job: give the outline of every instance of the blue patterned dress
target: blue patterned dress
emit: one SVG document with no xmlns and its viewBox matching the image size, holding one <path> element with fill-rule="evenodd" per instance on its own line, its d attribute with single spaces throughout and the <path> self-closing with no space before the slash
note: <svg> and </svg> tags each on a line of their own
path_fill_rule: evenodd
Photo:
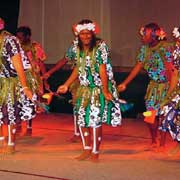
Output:
<svg viewBox="0 0 180 180">
<path fill-rule="evenodd" d="M 16 124 L 18 121 L 23 120 L 29 120 L 35 117 L 35 107 L 33 103 L 26 97 L 23 91 L 22 87 L 18 78 L 17 73 L 13 66 L 12 61 L 12 57 L 18 54 L 20 54 L 22 58 L 22 60 L 23 66 L 25 71 L 28 71 L 31 67 L 29 61 L 25 55 L 24 56 L 24 51 L 23 51 L 17 38 L 9 34 L 9 33 L 5 31 L 0 33 L 4 36 L 0 43 L 0 94 L 1 92 L 0 101 L 0 126 L 3 124 Z"/>
<path fill-rule="evenodd" d="M 180 46 L 178 43 L 175 45 L 175 49 L 173 53 L 174 59 L 173 63 L 175 67 L 178 71 L 178 82 L 176 86 L 176 87 L 171 94 L 167 99 L 168 103 L 163 107 L 161 113 L 163 117 L 163 119 L 160 130 L 161 129 L 163 131 L 169 131 L 173 139 L 179 142 L 180 142 Z"/>
<path fill-rule="evenodd" d="M 145 102 L 147 111 L 153 110 L 157 110 L 157 115 L 160 115 L 160 106 L 164 99 L 165 99 L 169 86 L 168 80 L 167 71 L 165 64 L 166 63 L 172 63 L 173 59 L 172 53 L 173 49 L 173 45 L 164 41 L 160 41 L 159 44 L 154 47 L 150 47 L 146 45 L 143 45 L 140 49 L 139 53 L 137 56 L 137 61 L 143 63 L 143 66 L 146 71 L 147 72 L 150 79 L 150 84 L 149 82 L 145 97 Z"/>
<path fill-rule="evenodd" d="M 77 122 L 79 126 L 84 127 L 96 127 L 100 126 L 103 122 L 109 125 L 116 126 L 121 124 L 121 119 L 122 119 L 121 115 L 119 99 L 118 94 L 113 76 L 112 66 L 110 62 L 108 47 L 104 41 L 99 41 L 92 51 L 87 55 L 82 51 L 78 48 L 78 42 L 74 41 L 71 46 L 66 53 L 66 57 L 70 59 L 74 59 L 76 63 L 76 66 L 78 70 L 78 77 L 80 84 L 77 90 L 76 95 L 76 100 L 75 105 L 74 112 L 77 118 Z M 113 97 L 113 101 L 106 101 L 104 96 L 102 92 L 102 83 L 100 78 L 99 69 L 101 64 L 105 64 L 108 78 L 108 90 L 112 93 Z"/>
</svg>

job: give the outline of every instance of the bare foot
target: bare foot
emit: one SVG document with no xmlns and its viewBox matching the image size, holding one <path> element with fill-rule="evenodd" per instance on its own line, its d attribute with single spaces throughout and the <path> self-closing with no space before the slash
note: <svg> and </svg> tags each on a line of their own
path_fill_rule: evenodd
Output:
<svg viewBox="0 0 180 180">
<path fill-rule="evenodd" d="M 89 159 L 90 161 L 95 163 L 99 162 L 99 153 L 97 154 L 91 153 L 91 155 Z"/>
<path fill-rule="evenodd" d="M 80 161 L 82 161 L 88 159 L 91 155 L 91 150 L 84 150 L 82 154 L 79 156 L 74 159 L 76 159 Z"/>
</svg>

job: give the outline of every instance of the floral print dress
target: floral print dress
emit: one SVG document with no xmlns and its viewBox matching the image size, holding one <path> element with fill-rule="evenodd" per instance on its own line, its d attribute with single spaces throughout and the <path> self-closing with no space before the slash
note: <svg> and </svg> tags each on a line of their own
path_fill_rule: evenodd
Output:
<svg viewBox="0 0 180 180">
<path fill-rule="evenodd" d="M 29 100 L 25 95 L 23 91 L 23 89 L 18 78 L 17 73 L 13 66 L 11 58 L 16 55 L 19 54 L 21 55 L 23 64 L 24 70 L 27 71 L 31 68 L 30 64 L 22 49 L 18 40 L 13 36 L 6 32 L 5 31 L 3 38 L 3 39 L 0 44 L 0 90 L 1 94 L 0 99 L 0 126 L 3 124 L 16 124 L 18 121 L 23 120 L 29 120 L 35 117 L 35 107 L 34 103 Z"/>
<path fill-rule="evenodd" d="M 174 59 L 173 63 L 175 68 L 178 70 L 178 82 L 176 86 L 176 87 L 168 98 L 168 104 L 167 102 L 165 106 L 164 105 L 161 112 L 163 119 L 160 129 L 163 131 L 169 131 L 173 139 L 179 142 L 180 142 L 180 46 L 177 42 L 173 53 Z"/>
<path fill-rule="evenodd" d="M 172 52 L 173 50 L 173 45 L 164 41 L 160 41 L 159 44 L 154 47 L 148 47 L 147 45 L 143 45 L 140 49 L 140 50 L 137 56 L 137 61 L 143 63 L 143 66 L 146 72 L 147 72 L 150 79 L 150 83 L 148 85 L 147 92 L 146 90 L 145 100 L 146 108 L 148 111 L 153 110 L 157 110 L 157 115 L 160 115 L 160 106 L 163 101 L 165 98 L 169 87 L 168 78 L 167 64 L 171 64 L 173 60 Z"/>
<path fill-rule="evenodd" d="M 121 124 L 121 118 L 120 104 L 118 94 L 116 87 L 116 84 L 113 77 L 112 66 L 110 62 L 108 47 L 104 41 L 99 41 L 98 43 L 89 54 L 84 54 L 84 52 L 79 50 L 77 41 L 74 41 L 71 46 L 68 50 L 66 54 L 66 58 L 75 59 L 76 63 L 76 66 L 78 70 L 78 77 L 80 84 L 77 90 L 76 95 L 76 100 L 74 110 L 74 112 L 77 118 L 77 122 L 79 126 L 84 127 L 96 127 L 100 126 L 103 122 L 109 125 L 116 126 Z M 100 77 L 99 69 L 101 64 L 105 64 L 108 78 L 108 87 L 113 96 L 113 100 L 108 102 L 105 98 L 102 92 L 102 83 Z"/>
<path fill-rule="evenodd" d="M 31 64 L 32 68 L 32 72 L 31 72 L 35 80 L 35 86 L 36 92 L 38 95 L 42 95 L 44 93 L 43 80 L 41 78 L 42 73 L 41 70 L 41 63 L 45 61 L 46 60 L 46 56 L 44 51 L 40 44 L 38 42 L 34 41 L 28 44 L 24 45 L 22 45 L 22 47 Z"/>
</svg>

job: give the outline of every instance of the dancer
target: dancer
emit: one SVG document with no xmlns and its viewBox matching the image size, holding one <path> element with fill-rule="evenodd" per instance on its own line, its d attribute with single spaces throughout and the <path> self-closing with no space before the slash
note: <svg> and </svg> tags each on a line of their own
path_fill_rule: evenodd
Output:
<svg viewBox="0 0 180 180">
<path fill-rule="evenodd" d="M 160 105 L 168 94 L 170 94 L 174 88 L 175 84 L 174 82 L 177 77 L 176 70 L 172 71 L 170 64 L 172 64 L 173 57 L 172 54 L 173 49 L 173 45 L 166 41 L 166 33 L 160 28 L 158 24 L 154 23 L 149 23 L 140 29 L 140 34 L 142 38 L 143 45 L 141 47 L 137 57 L 137 62 L 136 64 L 128 76 L 118 87 L 119 91 L 125 91 L 126 87 L 135 76 L 139 73 L 143 67 L 148 74 L 150 79 L 146 93 L 145 99 L 146 107 L 147 111 L 155 112 L 155 121 L 151 124 L 147 123 L 150 131 L 152 144 L 151 145 L 152 148 L 156 148 L 160 145 L 157 139 L 157 132 L 159 124 Z M 172 72 L 170 77 L 168 72 Z"/>
<path fill-rule="evenodd" d="M 22 47 L 30 61 L 32 67 L 32 71 L 33 75 L 36 80 L 36 84 L 37 88 L 36 90 L 40 100 L 40 98 L 44 93 L 44 89 L 43 85 L 49 87 L 46 80 L 43 81 L 41 77 L 42 76 L 46 73 L 46 68 L 44 62 L 46 60 L 46 56 L 44 51 L 41 45 L 37 42 L 31 39 L 32 33 L 31 34 L 31 29 L 27 26 L 21 26 L 17 29 L 16 34 L 16 35 L 20 41 Z"/>
<path fill-rule="evenodd" d="M 80 85 L 77 90 L 75 106 L 74 110 L 76 115 L 79 128 L 81 136 L 83 147 L 83 153 L 77 157 L 78 160 L 82 160 L 89 159 L 96 162 L 98 159 L 100 146 L 102 139 L 102 122 L 106 123 L 115 127 L 121 124 L 121 116 L 120 105 L 118 97 L 118 93 L 116 89 L 116 84 L 113 77 L 112 67 L 110 61 L 108 47 L 104 41 L 96 37 L 99 30 L 97 24 L 87 19 L 83 19 L 77 24 L 72 27 L 77 38 L 72 45 L 68 52 L 68 57 L 76 59 L 76 65 L 74 68 L 72 73 L 66 82 L 62 85 L 58 87 L 57 92 L 60 93 L 66 93 L 74 80 L 78 78 L 80 83 Z M 92 133 L 93 140 L 91 143 L 91 134 Z"/>
<path fill-rule="evenodd" d="M 26 55 L 30 61 L 32 67 L 31 72 L 34 78 L 33 90 L 34 88 L 38 97 L 38 101 L 42 101 L 42 97 L 41 97 L 44 93 L 44 86 L 47 88 L 49 88 L 48 84 L 46 80 L 43 81 L 41 77 L 46 71 L 46 69 L 44 63 L 46 56 L 43 49 L 40 44 L 35 41 L 32 41 L 31 38 L 32 32 L 31 34 L 31 29 L 27 26 L 19 26 L 21 27 L 17 28 L 16 35 L 20 42 L 22 47 L 26 54 Z M 32 120 L 28 121 L 27 121 L 26 135 L 31 135 L 32 133 Z M 36 113 L 44 112 L 44 109 L 40 107 L 37 107 L 36 111 L 38 112 Z M 21 131 L 21 123 L 18 127 L 18 130 Z"/>
<path fill-rule="evenodd" d="M 161 113 L 162 117 L 163 120 L 161 125 L 160 128 L 164 133 L 164 135 L 166 131 L 169 131 L 171 136 L 172 136 L 173 140 L 177 142 L 177 143 L 176 147 L 169 152 L 170 155 L 175 155 L 180 149 L 180 28 L 175 27 L 173 30 L 173 36 L 175 39 L 175 48 L 173 53 L 174 59 L 173 63 L 174 69 L 173 67 L 174 71 L 176 68 L 178 71 L 178 77 L 175 82 L 176 84 L 176 86 L 172 93 L 170 94 L 169 95 L 166 100 L 162 105 L 162 109 Z M 165 145 L 165 139 L 163 142 L 162 140 L 162 144 Z"/>
<path fill-rule="evenodd" d="M 13 153 L 15 150 L 15 142 L 16 128 L 16 124 L 22 120 L 30 120 L 35 117 L 35 108 L 34 103 L 30 100 L 34 99 L 32 91 L 29 89 L 29 85 L 26 79 L 26 74 L 29 74 L 29 69 L 30 71 L 31 66 L 21 47 L 19 42 L 15 36 L 13 36 L 8 32 L 4 30 L 4 20 L 0 18 L 0 89 L 1 93 L 0 100 L 0 141 L 5 143 L 5 135 L 3 130 L 3 126 L 7 126 L 8 133 L 8 138 L 7 145 L 4 150 L 8 153 Z"/>
</svg>

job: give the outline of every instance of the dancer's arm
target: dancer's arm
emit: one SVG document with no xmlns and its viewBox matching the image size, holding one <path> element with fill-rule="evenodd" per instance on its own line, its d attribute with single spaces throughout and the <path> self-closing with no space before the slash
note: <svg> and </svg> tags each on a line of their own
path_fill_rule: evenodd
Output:
<svg viewBox="0 0 180 180">
<path fill-rule="evenodd" d="M 108 87 L 108 78 L 106 69 L 106 65 L 105 64 L 101 64 L 100 67 L 100 76 L 102 83 L 102 88 L 103 86 L 102 90 L 104 95 L 107 101 L 108 100 L 112 100 L 112 94 L 109 92 Z"/>
<path fill-rule="evenodd" d="M 26 76 L 24 70 L 23 65 L 20 54 L 17 54 L 11 57 L 12 60 L 12 63 L 16 71 L 20 82 L 23 88 L 23 90 L 26 95 L 29 99 L 32 99 L 33 94 L 32 93 L 32 92 L 27 86 Z"/>
<path fill-rule="evenodd" d="M 122 83 L 118 85 L 118 89 L 120 92 L 125 90 L 127 85 L 133 80 L 140 71 L 142 69 L 143 65 L 141 62 L 137 62 L 135 66 L 133 68 L 128 76 Z"/>
<path fill-rule="evenodd" d="M 65 58 L 63 58 L 59 60 L 55 65 L 55 66 L 45 73 L 43 76 L 44 79 L 48 79 L 53 73 L 57 71 L 69 61 Z"/>
<path fill-rule="evenodd" d="M 76 80 L 78 76 L 78 72 L 76 67 L 75 67 L 72 72 L 70 76 L 64 84 L 59 86 L 57 90 L 57 93 L 66 93 L 67 92 L 70 85 Z"/>
</svg>

